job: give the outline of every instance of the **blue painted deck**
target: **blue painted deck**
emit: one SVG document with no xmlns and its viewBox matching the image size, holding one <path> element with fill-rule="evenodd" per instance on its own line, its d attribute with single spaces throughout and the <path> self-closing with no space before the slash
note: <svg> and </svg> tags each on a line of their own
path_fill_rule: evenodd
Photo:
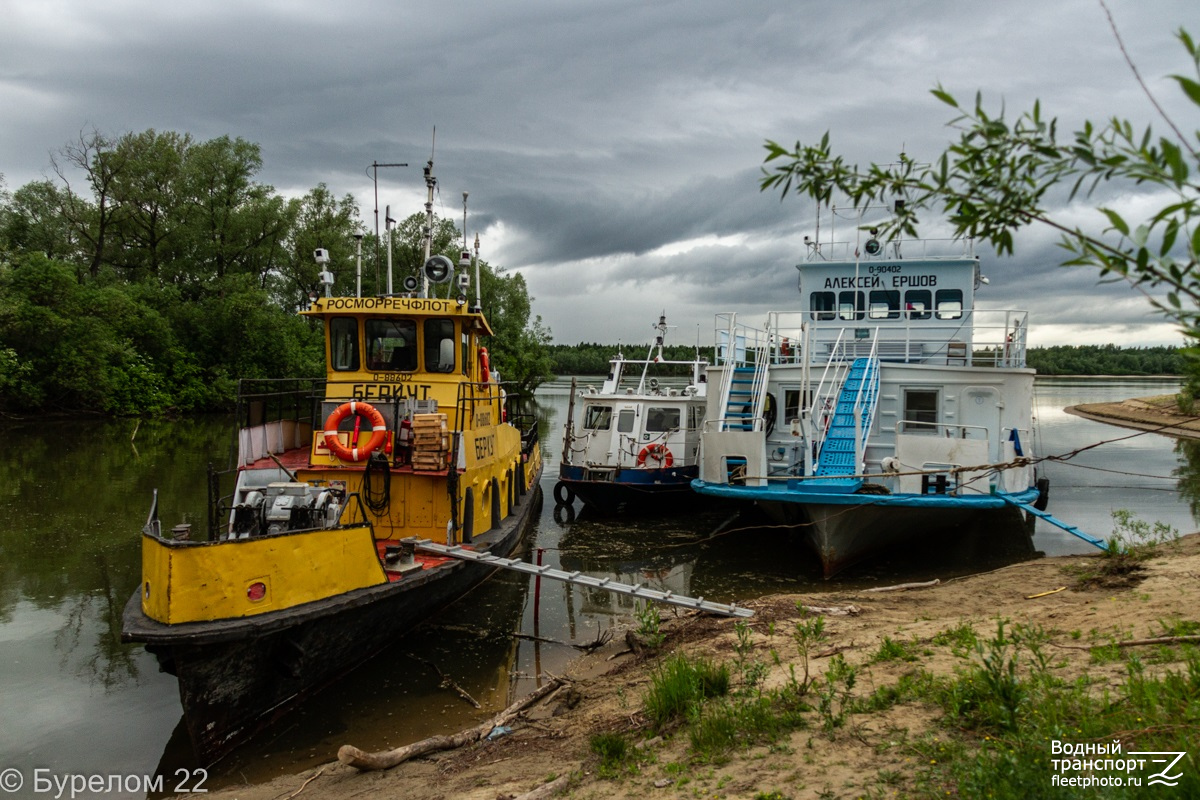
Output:
<svg viewBox="0 0 1200 800">
<path fill-rule="evenodd" d="M 1032 486 L 1023 491 L 1006 495 L 994 494 L 973 494 L 958 496 L 927 494 L 857 494 L 834 490 L 823 490 L 819 487 L 803 491 L 791 488 L 783 481 L 771 483 L 764 487 L 728 485 L 721 483 L 710 483 L 697 479 L 692 481 L 691 488 L 697 493 L 723 498 L 803 505 L 869 505 L 929 509 L 988 509 L 1001 508 L 1011 503 L 1009 497 L 1021 503 L 1031 503 L 1038 498 L 1038 489 Z M 817 480 L 802 482 L 817 484 Z"/>
</svg>

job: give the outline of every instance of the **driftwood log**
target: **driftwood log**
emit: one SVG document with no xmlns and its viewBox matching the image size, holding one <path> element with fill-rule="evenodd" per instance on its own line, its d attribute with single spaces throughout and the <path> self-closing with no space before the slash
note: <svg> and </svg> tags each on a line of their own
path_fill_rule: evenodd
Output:
<svg viewBox="0 0 1200 800">
<path fill-rule="evenodd" d="M 545 800 L 553 796 L 568 786 L 572 776 L 568 774 L 559 777 L 551 782 L 544 784 L 529 792 L 513 798 L 513 800 Z"/>
<path fill-rule="evenodd" d="M 811 614 L 830 616 L 857 616 L 861 613 L 861 609 L 853 603 L 845 606 L 820 606 L 802 605 L 798 607 L 804 611 Z"/>
<path fill-rule="evenodd" d="M 882 592 L 903 591 L 913 589 L 927 588 L 935 586 L 941 583 L 940 579 L 935 579 L 925 582 L 915 582 L 898 584 L 890 586 L 868 588 L 861 591 L 867 592 L 882 593 Z"/>
<path fill-rule="evenodd" d="M 362 771 L 388 769 L 410 759 L 434 752 L 453 749 L 473 743 L 486 736 L 492 729 L 506 724 L 527 708 L 551 694 L 566 682 L 563 678 L 555 677 L 544 685 L 513 704 L 486 722 L 456 734 L 433 736 L 411 744 L 390 750 L 373 753 L 367 753 L 351 745 L 343 745 L 338 752 L 339 761 Z"/>
</svg>

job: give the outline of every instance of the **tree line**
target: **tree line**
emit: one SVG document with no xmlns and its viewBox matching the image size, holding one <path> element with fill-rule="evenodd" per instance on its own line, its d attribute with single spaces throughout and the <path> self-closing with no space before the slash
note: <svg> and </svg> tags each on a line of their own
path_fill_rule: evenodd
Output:
<svg viewBox="0 0 1200 800">
<path fill-rule="evenodd" d="M 1188 371 L 1188 362 L 1182 348 L 1165 346 L 1123 348 L 1115 344 L 1100 345 L 1062 345 L 1028 348 L 1027 365 L 1042 375 L 1109 375 L 1132 376 L 1185 375 Z M 557 375 L 602 375 L 608 372 L 610 360 L 620 351 L 626 359 L 642 359 L 646 357 L 646 346 L 610 345 L 582 342 L 576 345 L 554 344 L 548 350 L 552 372 Z M 668 345 L 663 348 L 663 360 L 689 361 L 696 357 L 697 347 L 684 345 Z M 657 374 L 685 376 L 691 373 L 686 365 L 659 368 Z M 713 347 L 700 347 L 700 357 L 713 364 Z"/>
<path fill-rule="evenodd" d="M 317 377 L 324 375 L 323 336 L 319 324 L 296 315 L 319 289 L 315 249 L 329 250 L 334 294 L 354 295 L 357 281 L 357 247 L 361 239 L 363 294 L 382 294 L 387 284 L 375 258 L 377 240 L 361 223 L 359 206 L 351 194 L 338 198 L 322 183 L 299 197 L 285 197 L 256 178 L 264 166 L 259 145 L 227 136 L 201 142 L 184 133 L 147 131 L 114 137 L 86 133 L 51 156 L 50 176 L 9 191 L 0 175 L 0 411 L 84 411 L 113 415 L 224 410 L 232 406 L 238 378 Z M 524 277 L 483 262 L 482 296 L 495 336 L 489 343 L 494 368 L 529 392 L 549 375 L 549 332 L 533 313 Z M 423 261 L 423 214 L 414 214 L 393 232 L 396 281 L 415 273 Z M 438 219 L 431 250 L 457 259 L 463 236 L 451 219 Z"/>
<path fill-rule="evenodd" d="M 582 342 L 575 345 L 553 344 L 548 349 L 552 372 L 557 375 L 603 375 L 609 371 L 610 361 L 620 353 L 628 360 L 645 360 L 649 351 L 649 344 L 625 345 L 610 345 Z M 713 364 L 713 348 L 684 345 L 663 345 L 661 358 L 665 361 L 692 362 L 699 351 L 701 358 Z M 655 375 L 689 376 L 691 372 L 689 364 L 667 365 L 656 368 Z"/>
<path fill-rule="evenodd" d="M 1032 348 L 1027 351 L 1027 364 L 1043 375 L 1112 375 L 1127 376 L 1184 375 L 1188 372 L 1187 360 L 1181 348 L 1165 346 L 1123 348 L 1115 344 L 1074 346 L 1066 345 Z"/>
</svg>

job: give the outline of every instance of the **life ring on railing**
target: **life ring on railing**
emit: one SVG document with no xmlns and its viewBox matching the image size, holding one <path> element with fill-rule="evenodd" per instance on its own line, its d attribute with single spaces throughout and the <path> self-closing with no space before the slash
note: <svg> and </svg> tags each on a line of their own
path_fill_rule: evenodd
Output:
<svg viewBox="0 0 1200 800">
<path fill-rule="evenodd" d="M 641 450 L 637 458 L 637 466 L 645 466 L 647 459 L 653 459 L 660 462 L 661 468 L 668 468 L 672 466 L 673 462 L 673 457 L 669 449 L 664 444 L 658 443 L 648 445 Z"/>
<path fill-rule="evenodd" d="M 483 347 L 478 347 L 478 354 L 479 366 L 481 375 L 480 379 L 480 383 L 488 383 L 490 375 L 489 355 L 487 349 Z"/>
<path fill-rule="evenodd" d="M 342 461 L 357 462 L 364 460 L 386 440 L 387 430 L 385 419 L 381 413 L 370 404 L 352 400 L 337 407 L 325 421 L 323 434 L 326 447 Z M 357 446 L 353 444 L 349 447 L 342 444 L 338 436 L 338 427 L 343 420 L 352 415 L 358 415 L 366 419 L 371 426 L 372 436 L 364 446 Z"/>
</svg>

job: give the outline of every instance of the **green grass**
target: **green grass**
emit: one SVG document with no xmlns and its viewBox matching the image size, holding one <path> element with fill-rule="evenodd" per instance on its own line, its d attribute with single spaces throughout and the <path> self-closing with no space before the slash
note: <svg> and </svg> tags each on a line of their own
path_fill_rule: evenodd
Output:
<svg viewBox="0 0 1200 800">
<path fill-rule="evenodd" d="M 1175 528 L 1159 521 L 1148 523 L 1138 518 L 1128 510 L 1118 509 L 1111 512 L 1114 527 L 1099 558 L 1087 566 L 1070 569 L 1076 578 L 1076 589 L 1119 587 L 1133 585 L 1140 581 L 1145 561 L 1160 555 L 1163 545 L 1179 539 L 1179 533 Z"/>
<path fill-rule="evenodd" d="M 955 628 L 941 632 L 933 637 L 932 643 L 941 646 L 949 646 L 955 655 L 964 658 L 968 657 L 974 650 L 978 641 L 978 636 L 973 626 L 964 622 Z"/>
<path fill-rule="evenodd" d="M 1200 656 L 1194 648 L 1185 648 L 1181 670 L 1149 675 L 1138 656 L 1129 656 L 1125 680 L 1111 692 L 1096 692 L 1086 677 L 1069 682 L 1055 676 L 1041 650 L 1038 636 L 1021 636 L 1018 625 L 1010 635 L 1001 621 L 996 636 L 980 645 L 975 663 L 947 681 L 934 693 L 946 714 L 942 724 L 949 730 L 963 730 L 963 751 L 940 761 L 940 767 L 928 770 L 930 783 L 952 783 L 960 796 L 1020 800 L 1030 797 L 1033 786 L 1041 797 L 1101 798 L 1162 796 L 1163 786 L 1149 786 L 1144 780 L 1154 769 L 1121 775 L 1126 778 L 1135 775 L 1144 778 L 1141 787 L 1058 787 L 1051 785 L 1051 741 L 1085 745 L 1123 740 L 1123 752 L 1187 750 L 1200 730 Z M 1200 782 L 1195 753 L 1189 755 L 1176 796 L 1200 796 Z"/>
<path fill-rule="evenodd" d="M 727 665 L 716 665 L 706 659 L 694 659 L 682 653 L 677 653 L 664 660 L 655 670 L 651 678 L 651 688 L 644 701 L 644 710 L 655 730 L 661 731 L 675 723 L 686 719 L 707 699 L 728 694 L 730 686 L 730 671 Z"/>
<path fill-rule="evenodd" d="M 878 663 L 892 661 L 898 661 L 913 662 L 919 660 L 915 644 L 910 642 L 898 642 L 885 635 L 878 650 L 870 659 L 871 663 Z"/>
<path fill-rule="evenodd" d="M 633 750 L 625 737 L 617 733 L 600 733 L 592 736 L 589 743 L 590 749 L 595 755 L 599 756 L 600 762 L 597 768 L 597 774 L 603 778 L 614 778 L 637 771 L 636 762 L 633 757 Z"/>
</svg>

